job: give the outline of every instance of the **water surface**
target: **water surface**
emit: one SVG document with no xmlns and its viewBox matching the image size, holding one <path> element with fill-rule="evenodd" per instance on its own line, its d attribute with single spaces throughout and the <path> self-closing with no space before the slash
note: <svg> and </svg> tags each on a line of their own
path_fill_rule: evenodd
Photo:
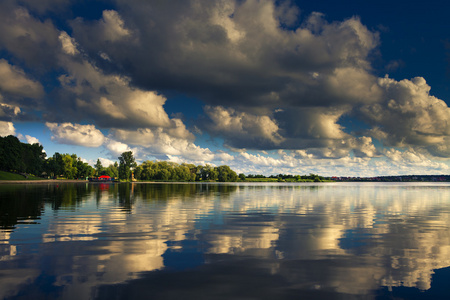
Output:
<svg viewBox="0 0 450 300">
<path fill-rule="evenodd" d="M 391 299 L 450 299 L 450 184 L 356 183 L 304 184 L 263 183 L 243 184 L 82 184 L 54 184 L 0 185 L 0 299 Z"/>
</svg>

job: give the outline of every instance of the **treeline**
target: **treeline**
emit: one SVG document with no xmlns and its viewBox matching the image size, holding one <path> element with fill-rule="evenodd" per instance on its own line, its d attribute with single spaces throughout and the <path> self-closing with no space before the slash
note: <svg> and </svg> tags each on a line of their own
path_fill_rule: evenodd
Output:
<svg viewBox="0 0 450 300">
<path fill-rule="evenodd" d="M 139 165 L 136 162 L 131 151 L 124 152 L 118 157 L 119 163 L 115 162 L 104 168 L 99 158 L 93 168 L 74 154 L 61 154 L 57 152 L 51 157 L 47 157 L 42 145 L 36 144 L 29 144 L 20 142 L 17 137 L 11 135 L 6 137 L 0 137 L 0 170 L 22 174 L 30 174 L 41 177 L 50 178 L 83 179 L 105 175 L 123 180 L 160 181 L 213 181 L 225 182 L 248 181 L 277 181 L 296 182 L 309 181 L 318 182 L 330 180 L 315 174 L 303 175 L 280 174 L 271 176 L 238 174 L 226 165 L 218 166 L 189 164 L 185 163 L 180 164 L 164 161 L 146 161 Z"/>
<path fill-rule="evenodd" d="M 17 137 L 11 135 L 6 137 L 0 137 L 0 170 L 10 172 L 22 174 L 30 174 L 41 177 L 50 178 L 83 179 L 105 175 L 123 180 L 131 180 L 133 179 L 145 181 L 155 180 L 164 181 L 218 181 L 223 182 L 238 181 L 238 175 L 227 165 L 216 167 L 210 165 L 178 164 L 173 162 L 159 161 L 146 161 L 138 166 L 131 151 L 124 152 L 118 159 L 119 163 L 115 162 L 104 168 L 99 158 L 93 168 L 87 163 L 82 161 L 76 154 L 61 154 L 57 152 L 51 157 L 47 157 L 42 145 L 36 144 L 32 145 L 20 142 Z"/>
<path fill-rule="evenodd" d="M 204 166 L 184 163 L 182 164 L 178 164 L 173 162 L 161 161 L 146 161 L 135 168 L 134 173 L 135 179 L 140 180 L 182 181 L 205 181 L 234 182 L 239 180 L 238 175 L 230 167 L 225 165 L 216 167 L 207 164 Z"/>
<path fill-rule="evenodd" d="M 396 175 L 394 176 L 387 176 L 365 177 L 333 177 L 332 179 L 336 181 L 359 182 L 359 181 L 364 182 L 450 182 L 450 175 Z"/>
<path fill-rule="evenodd" d="M 5 137 L 0 137 L 0 170 L 9 171 L 13 171 L 17 173 L 25 173 L 40 174 L 44 167 L 46 154 L 43 150 L 42 146 L 38 144 L 34 144 L 32 145 L 20 142 L 17 137 L 10 135 Z"/>
<path fill-rule="evenodd" d="M 250 174 L 246 176 L 243 174 L 239 174 L 239 177 L 242 181 L 246 180 L 251 181 L 276 181 L 299 182 L 319 182 L 328 181 L 331 179 L 323 177 L 316 174 L 311 173 L 308 175 L 301 175 L 283 174 L 273 175 L 267 176 L 259 174 Z"/>
<path fill-rule="evenodd" d="M 87 163 L 82 161 L 76 154 L 61 154 L 57 152 L 52 156 L 45 160 L 44 165 L 43 172 L 40 174 L 34 174 L 40 176 L 54 178 L 62 177 L 68 179 L 85 179 L 88 177 L 92 177 L 95 173 L 95 169 Z"/>
<path fill-rule="evenodd" d="M 78 158 L 76 154 L 64 154 L 56 153 L 51 157 L 47 157 L 42 145 L 23 143 L 15 136 L 10 135 L 5 137 L 0 137 L 0 170 L 22 174 L 30 174 L 41 177 L 47 177 L 55 178 L 59 176 L 69 179 L 92 177 L 96 171 L 90 165 Z"/>
</svg>

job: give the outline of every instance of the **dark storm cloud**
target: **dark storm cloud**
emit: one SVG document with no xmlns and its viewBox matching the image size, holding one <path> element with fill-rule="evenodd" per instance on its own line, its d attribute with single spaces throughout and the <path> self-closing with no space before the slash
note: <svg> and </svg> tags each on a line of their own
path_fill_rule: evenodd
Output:
<svg viewBox="0 0 450 300">
<path fill-rule="evenodd" d="M 24 7 L 16 5 L 11 1 L 6 0 L 0 4 L 0 47 L 8 52 L 18 61 L 22 62 L 25 66 L 33 68 L 35 72 L 41 74 L 55 67 L 55 50 L 59 45 L 57 37 L 58 33 L 51 20 L 47 19 L 42 21 L 32 16 L 28 10 Z"/>
<path fill-rule="evenodd" d="M 117 64 L 132 77 L 134 83 L 147 89 L 181 91 L 199 97 L 206 103 L 248 107 L 276 105 L 273 93 L 282 94 L 283 100 L 301 106 L 317 100 L 317 93 L 308 91 L 313 85 L 311 75 L 316 73 L 326 77 L 332 74 L 337 67 L 353 67 L 367 69 L 366 55 L 378 44 L 377 35 L 368 31 L 356 18 L 341 23 L 331 24 L 323 20 L 321 14 L 315 14 L 304 20 L 302 26 L 295 30 L 284 30 L 279 27 L 279 19 L 290 12 L 285 6 L 281 13 L 271 1 L 256 2 L 250 1 L 237 4 L 227 1 L 184 1 L 180 3 L 137 1 L 131 3 L 118 1 L 119 13 L 137 41 L 123 40 L 121 46 L 111 44 L 104 34 L 103 21 L 89 22 L 77 19 L 72 24 L 75 37 L 93 56 L 101 50 L 109 56 L 113 64 Z M 325 96 L 321 101 L 326 105 L 335 100 Z"/>
</svg>

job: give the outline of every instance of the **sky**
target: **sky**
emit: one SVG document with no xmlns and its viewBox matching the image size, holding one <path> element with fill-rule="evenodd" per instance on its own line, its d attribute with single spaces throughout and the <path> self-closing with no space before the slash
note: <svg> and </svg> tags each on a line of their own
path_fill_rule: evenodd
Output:
<svg viewBox="0 0 450 300">
<path fill-rule="evenodd" d="M 450 6 L 443 1 L 360 1 L 186 0 L 173 1 L 151 0 L 3 0 L 0 4 L 0 136 L 15 135 L 23 142 L 42 144 L 48 156 L 58 153 L 74 153 L 93 165 L 99 158 L 105 166 L 118 160 L 121 153 L 132 150 L 138 162 L 157 160 L 229 166 L 240 174 L 319 174 L 325 176 L 362 176 L 422 174 L 449 174 L 450 160 L 450 23 L 447 16 Z"/>
</svg>

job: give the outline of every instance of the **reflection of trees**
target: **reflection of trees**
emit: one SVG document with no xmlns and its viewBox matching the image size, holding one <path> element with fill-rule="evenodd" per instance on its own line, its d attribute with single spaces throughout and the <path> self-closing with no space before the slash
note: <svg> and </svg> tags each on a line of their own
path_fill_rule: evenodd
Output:
<svg viewBox="0 0 450 300">
<path fill-rule="evenodd" d="M 89 185 L 85 183 L 75 184 L 71 184 L 63 183 L 61 184 L 56 184 L 48 185 L 47 192 L 51 201 L 53 210 L 57 210 L 62 208 L 67 209 L 73 209 L 79 205 L 82 201 L 86 200 L 86 199 L 90 192 Z"/>
<path fill-rule="evenodd" d="M 45 191 L 42 189 L 38 189 L 32 186 L 14 185 L 0 185 L 0 229 L 14 229 L 17 224 L 23 220 L 38 219 L 41 214 L 43 206 L 43 197 L 45 197 Z"/>
<path fill-rule="evenodd" d="M 0 228 L 5 229 L 14 229 L 16 224 L 23 222 L 27 220 L 28 225 L 31 221 L 40 217 L 45 204 L 49 203 L 54 210 L 75 208 L 90 195 L 91 189 L 85 183 L 75 184 L 63 184 L 8 184 L 0 185 L 0 192 L 1 196 L 0 203 Z"/>
<path fill-rule="evenodd" d="M 220 194 L 221 197 L 228 197 L 233 192 L 237 190 L 237 186 L 233 185 L 219 184 L 206 184 L 188 183 L 186 184 L 133 184 L 133 190 L 134 196 L 140 198 L 143 202 L 158 201 L 165 201 L 173 199 L 182 199 L 182 200 L 191 198 L 209 196 L 216 194 Z"/>
<path fill-rule="evenodd" d="M 134 194 L 134 184 L 130 183 L 122 183 L 118 185 L 118 204 L 127 212 L 131 212 L 132 206 L 134 202 L 135 197 Z"/>
<path fill-rule="evenodd" d="M 91 184 L 81 183 L 77 184 L 67 183 L 59 183 L 57 184 L 16 184 L 0 185 L 0 194 L 2 195 L 0 201 L 0 228 L 5 229 L 14 229 L 17 224 L 25 219 L 30 220 L 39 218 L 45 204 L 49 203 L 53 210 L 68 209 L 75 209 L 93 193 L 99 206 L 101 199 L 108 198 L 117 199 L 119 205 L 126 211 L 130 212 L 137 197 L 145 202 L 154 201 L 165 201 L 171 199 L 186 199 L 200 194 L 204 196 L 218 193 L 223 197 L 227 197 L 238 187 L 219 184 L 133 184 L 129 183 L 113 184 L 108 184 L 107 189 L 98 184 Z"/>
</svg>

